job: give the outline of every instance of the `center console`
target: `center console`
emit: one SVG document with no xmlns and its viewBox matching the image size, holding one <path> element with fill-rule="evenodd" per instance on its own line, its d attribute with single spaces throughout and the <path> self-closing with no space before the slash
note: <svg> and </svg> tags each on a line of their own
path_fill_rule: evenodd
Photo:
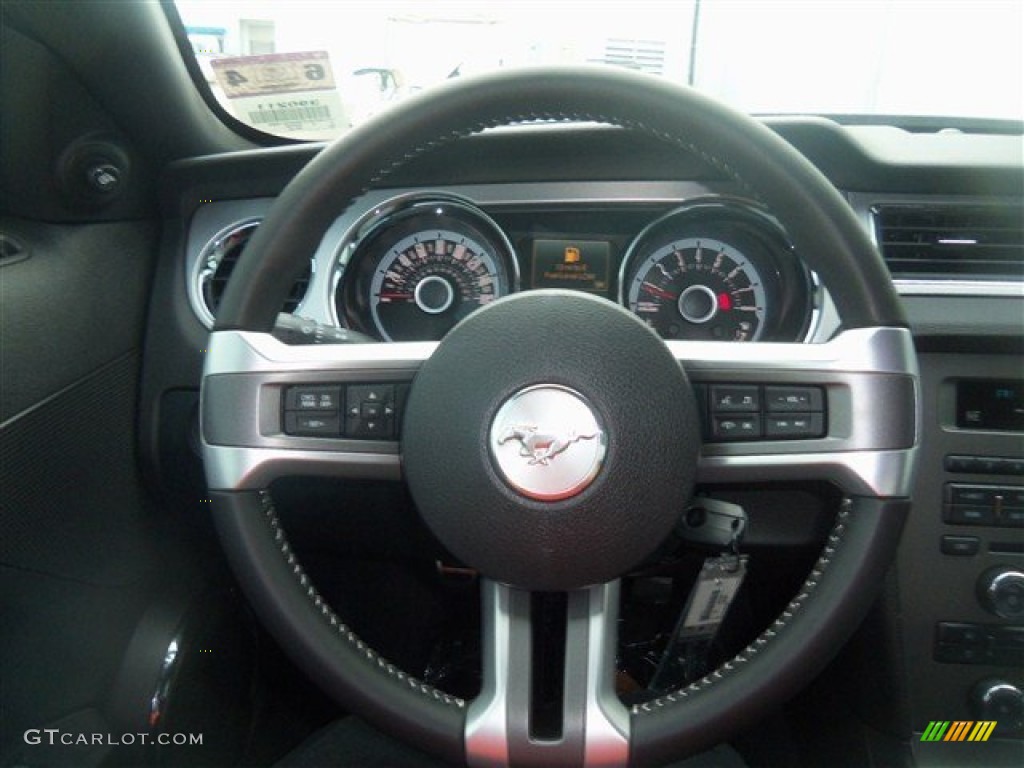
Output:
<svg viewBox="0 0 1024 768">
<path fill-rule="evenodd" d="M 1024 725 L 1024 385 L 1019 354 L 921 354 L 923 413 L 921 467 L 915 493 L 915 505 L 902 542 L 899 566 L 905 661 L 910 682 L 909 695 L 916 742 L 934 721 L 995 721 L 992 740 L 1020 739 Z M 1010 746 L 1020 758 L 1024 745 Z M 971 745 L 972 751 L 991 746 Z"/>
</svg>

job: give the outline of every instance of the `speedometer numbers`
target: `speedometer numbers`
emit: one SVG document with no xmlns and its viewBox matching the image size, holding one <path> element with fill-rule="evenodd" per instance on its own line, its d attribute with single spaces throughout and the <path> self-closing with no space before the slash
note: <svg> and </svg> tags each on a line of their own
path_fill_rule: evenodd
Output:
<svg viewBox="0 0 1024 768">
<path fill-rule="evenodd" d="M 665 338 L 749 341 L 759 338 L 764 325 L 766 300 L 761 277 L 748 259 L 736 248 L 717 239 L 684 238 L 652 251 L 640 266 L 628 287 L 627 306 Z"/>
<path fill-rule="evenodd" d="M 351 261 L 350 272 L 336 294 L 337 310 L 350 324 L 390 341 L 437 340 L 468 314 L 517 288 L 518 274 L 512 248 L 497 226 L 479 210 L 463 201 L 418 201 L 382 218 L 358 244 Z"/>
<path fill-rule="evenodd" d="M 370 305 L 373 320 L 379 333 L 395 340 L 414 337 L 424 330 L 432 337 L 439 331 L 443 334 L 449 327 L 473 310 L 494 300 L 502 291 L 499 267 L 488 248 L 468 235 L 452 230 L 423 230 L 407 236 L 393 246 L 378 264 L 371 282 Z"/>
<path fill-rule="evenodd" d="M 664 338 L 714 341 L 801 340 L 808 330 L 812 313 L 813 293 L 810 275 L 793 253 L 778 225 L 756 209 L 736 201 L 695 203 L 675 211 L 650 225 L 631 243 L 623 263 L 620 279 L 620 295 L 623 304 Z"/>
</svg>

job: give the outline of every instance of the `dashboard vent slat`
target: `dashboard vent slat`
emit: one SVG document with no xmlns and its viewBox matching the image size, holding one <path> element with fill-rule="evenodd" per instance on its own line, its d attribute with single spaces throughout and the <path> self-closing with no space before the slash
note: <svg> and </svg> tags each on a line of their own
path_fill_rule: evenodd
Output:
<svg viewBox="0 0 1024 768">
<path fill-rule="evenodd" d="M 258 221 L 235 225 L 212 241 L 204 248 L 199 260 L 199 267 L 195 277 L 201 302 L 207 316 L 204 321 L 211 326 L 232 274 L 245 247 L 258 225 Z M 291 286 L 282 311 L 288 313 L 294 313 L 304 300 L 311 281 L 313 264 L 311 260 L 309 265 Z"/>
<path fill-rule="evenodd" d="M 954 204 L 930 205 L 886 204 L 873 207 L 872 214 L 876 240 L 893 277 L 907 279 L 987 280 L 1024 280 L 1024 207 L 1017 205 L 960 205 Z"/>
</svg>

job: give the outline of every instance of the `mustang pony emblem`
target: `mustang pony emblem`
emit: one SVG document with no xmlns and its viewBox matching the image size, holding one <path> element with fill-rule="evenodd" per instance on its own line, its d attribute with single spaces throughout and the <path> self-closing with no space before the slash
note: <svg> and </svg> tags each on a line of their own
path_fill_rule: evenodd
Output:
<svg viewBox="0 0 1024 768">
<path fill-rule="evenodd" d="M 520 443 L 520 456 L 530 458 L 529 465 L 549 465 L 552 459 L 578 441 L 594 439 L 601 432 L 580 433 L 570 430 L 562 434 L 555 434 L 538 431 L 538 427 L 530 425 L 513 425 L 504 430 L 497 439 L 497 444 L 502 445 L 512 439 Z"/>
</svg>

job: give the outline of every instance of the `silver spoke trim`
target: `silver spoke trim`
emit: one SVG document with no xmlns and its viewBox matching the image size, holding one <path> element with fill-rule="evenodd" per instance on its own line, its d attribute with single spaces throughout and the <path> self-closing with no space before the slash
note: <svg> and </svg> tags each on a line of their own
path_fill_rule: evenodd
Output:
<svg viewBox="0 0 1024 768">
<path fill-rule="evenodd" d="M 513 614 L 529 616 L 529 593 L 485 580 L 481 588 L 483 606 L 482 629 L 483 684 L 480 695 L 468 707 L 465 735 L 467 764 L 476 768 L 508 766 L 509 762 L 509 715 L 508 696 L 513 675 L 520 677 L 529 666 L 530 629 L 528 623 L 513 622 Z"/>
<path fill-rule="evenodd" d="M 627 765 L 629 761 L 629 714 L 615 692 L 616 657 L 620 583 L 616 581 L 609 584 L 593 587 L 585 591 L 581 603 L 587 612 L 585 622 L 574 623 L 571 602 L 567 643 L 567 669 L 571 670 L 586 665 L 584 765 L 610 768 Z"/>
<path fill-rule="evenodd" d="M 760 342 L 754 343 L 671 341 L 665 342 L 669 349 L 690 373 L 706 370 L 750 372 L 790 371 L 795 372 L 841 372 L 883 374 L 917 374 L 913 341 L 909 329 L 882 327 L 850 330 L 843 332 L 827 343 L 812 344 Z"/>
<path fill-rule="evenodd" d="M 208 487 L 212 489 L 260 489 L 268 487 L 273 480 L 283 477 L 304 475 L 342 478 L 397 481 L 401 479 L 400 459 L 397 453 L 382 453 L 318 451 L 203 445 Z"/>
<path fill-rule="evenodd" d="M 830 481 L 851 495 L 897 498 L 907 497 L 913 484 L 916 448 L 898 451 L 871 451 L 832 453 L 807 453 L 776 456 L 767 454 L 712 456 L 702 457 L 698 465 L 697 480 L 704 483 L 727 483 L 788 480 L 799 479 Z"/>
<path fill-rule="evenodd" d="M 617 581 L 569 593 L 564 678 L 563 733 L 559 740 L 533 740 L 529 728 L 530 681 L 524 671 L 532 669 L 532 636 L 530 614 L 530 593 L 486 580 L 482 585 L 484 614 L 483 683 L 481 694 L 468 708 L 465 735 L 467 763 L 474 768 L 497 768 L 518 760 L 524 763 L 609 768 L 629 764 L 629 714 L 614 692 L 619 586 Z"/>
<path fill-rule="evenodd" d="M 437 342 L 415 342 L 333 345 L 287 345 L 270 334 L 248 331 L 218 331 L 212 333 L 203 376 L 238 373 L 288 373 L 332 372 L 336 373 L 394 371 L 415 373 L 422 362 L 429 358 L 437 346 Z"/>
<path fill-rule="evenodd" d="M 822 439 L 705 443 L 698 468 L 698 482 L 738 482 L 754 480 L 819 479 L 834 482 L 847 493 L 887 497 L 909 497 L 920 430 L 920 393 L 912 335 L 906 328 L 872 328 L 847 331 L 825 344 L 798 344 L 667 341 L 668 350 L 681 362 L 693 382 L 785 384 L 822 386 L 826 389 L 828 432 Z M 202 435 L 209 486 L 214 489 L 257 489 L 286 474 L 398 480 L 402 476 L 398 442 L 289 436 L 281 432 L 281 399 L 287 385 L 409 382 L 437 347 L 437 342 L 288 346 L 268 334 L 239 331 L 218 331 L 211 335 L 203 386 Z"/>
</svg>

